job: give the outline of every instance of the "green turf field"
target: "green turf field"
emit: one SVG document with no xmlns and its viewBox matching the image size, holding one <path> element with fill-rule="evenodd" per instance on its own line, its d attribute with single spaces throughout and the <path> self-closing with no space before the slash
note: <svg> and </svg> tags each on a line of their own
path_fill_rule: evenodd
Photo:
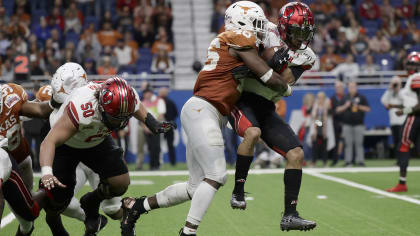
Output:
<svg viewBox="0 0 420 236">
<path fill-rule="evenodd" d="M 232 176 L 229 176 L 228 184 L 219 191 L 201 225 L 198 234 L 208 236 L 236 235 L 241 236 L 250 235 L 290 235 L 351 236 L 397 235 L 401 236 L 419 235 L 418 223 L 420 218 L 420 205 L 370 192 L 309 175 L 310 169 L 304 176 L 298 208 L 303 216 L 316 221 L 318 225 L 315 230 L 308 232 L 282 232 L 279 226 L 283 205 L 283 187 L 282 174 L 252 174 L 248 179 L 246 190 L 252 193 L 248 196 L 254 199 L 248 201 L 248 207 L 246 211 L 232 210 L 229 204 L 230 196 L 233 185 Z M 137 235 L 177 235 L 178 230 L 182 227 L 188 211 L 189 203 L 171 208 L 157 210 L 141 217 L 137 225 Z M 394 185 L 397 181 L 397 172 L 377 173 L 324 173 L 324 175 L 337 177 L 380 189 L 385 189 Z M 152 181 L 147 185 L 132 185 L 127 195 L 134 196 L 150 195 L 177 181 L 186 180 L 186 176 L 144 176 L 131 178 L 135 180 L 145 180 Z M 420 201 L 420 172 L 410 172 L 408 178 L 409 191 L 403 195 Z M 71 235 L 83 235 L 84 225 L 76 220 L 63 217 L 66 227 Z M 36 222 L 36 227 L 33 235 L 38 236 L 50 235 L 44 220 L 44 214 Z M 119 223 L 109 219 L 109 223 L 99 235 L 119 235 Z M 14 235 L 18 222 L 14 221 L 0 230 L 0 235 Z M 10 212 L 6 209 L 3 218 Z M 83 193 L 90 189 L 86 186 Z M 389 161 L 389 166 L 393 163 Z"/>
</svg>

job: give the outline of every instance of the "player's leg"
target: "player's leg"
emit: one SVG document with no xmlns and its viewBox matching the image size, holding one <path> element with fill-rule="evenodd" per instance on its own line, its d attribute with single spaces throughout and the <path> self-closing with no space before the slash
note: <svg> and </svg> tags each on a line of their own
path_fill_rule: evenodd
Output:
<svg viewBox="0 0 420 236">
<path fill-rule="evenodd" d="M 189 180 L 186 182 L 174 184 L 169 186 L 163 190 L 149 197 L 132 198 L 128 197 L 123 199 L 123 205 L 124 213 L 122 223 L 121 221 L 122 236 L 128 236 L 135 235 L 134 232 L 135 223 L 140 216 L 140 215 L 152 210 L 160 208 L 165 208 L 177 205 L 190 200 L 194 194 L 196 188 L 204 177 L 204 174 L 199 165 L 193 158 L 191 149 L 187 142 L 186 151 L 186 157 L 189 174 Z"/>
<path fill-rule="evenodd" d="M 86 216 L 82 208 L 81 207 L 79 200 L 74 196 L 73 196 L 70 203 L 66 209 L 63 213 L 63 215 L 80 220 L 80 221 L 84 222 Z M 79 164 L 76 169 L 76 184 L 74 190 L 74 194 L 77 194 L 86 182 L 87 181 L 87 177 L 85 171 L 81 168 L 82 163 L 79 163 Z"/>
<path fill-rule="evenodd" d="M 261 135 L 261 131 L 258 127 L 259 125 L 254 114 L 253 110 L 245 104 L 240 101 L 233 110 L 229 119 L 230 124 L 235 130 L 237 134 L 244 138 L 237 149 L 237 156 L 235 170 L 235 180 L 234 189 L 232 193 L 231 204 L 232 209 L 246 209 L 245 193 L 244 188 L 250 166 L 252 162 L 254 155 L 254 148 L 258 141 Z"/>
<path fill-rule="evenodd" d="M 18 168 L 25 185 L 29 191 L 32 191 L 33 187 L 33 177 L 32 160 L 31 156 L 28 156 L 28 157 L 18 164 Z"/>
<path fill-rule="evenodd" d="M 401 135 L 401 142 L 399 146 L 397 154 L 398 162 L 400 168 L 400 172 L 399 183 L 394 187 L 386 190 L 392 192 L 406 192 L 407 190 L 406 182 L 407 170 L 409 162 L 410 154 L 410 147 L 414 140 L 416 140 L 418 136 L 420 125 L 420 117 L 408 116 L 403 126 L 403 129 Z"/>
<path fill-rule="evenodd" d="M 317 226 L 315 222 L 303 219 L 299 216 L 297 210 L 296 210 L 302 178 L 302 168 L 304 157 L 303 149 L 297 137 L 291 127 L 286 123 L 273 111 L 270 113 L 265 115 L 263 122 L 261 122 L 262 138 L 268 146 L 281 155 L 285 157 L 287 161 L 284 173 L 285 197 L 285 210 L 281 225 L 282 230 L 307 230 L 312 229 Z"/>
<path fill-rule="evenodd" d="M 81 206 L 86 215 L 85 225 L 86 227 L 86 233 L 96 233 L 100 229 L 106 225 L 106 217 L 99 214 L 99 208 L 102 201 L 106 199 L 109 199 L 123 195 L 126 191 L 130 182 L 127 166 L 122 159 L 123 152 L 121 148 L 115 145 L 115 144 L 111 137 L 108 137 L 100 144 L 90 149 L 85 154 L 81 159 L 81 162 L 91 169 L 100 176 L 100 182 L 95 190 L 84 195 L 80 200 Z"/>
</svg>

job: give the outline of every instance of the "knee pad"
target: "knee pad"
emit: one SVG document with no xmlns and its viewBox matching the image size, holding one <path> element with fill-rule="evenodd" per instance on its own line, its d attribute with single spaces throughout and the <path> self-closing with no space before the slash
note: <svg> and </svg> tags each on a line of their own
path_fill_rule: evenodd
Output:
<svg viewBox="0 0 420 236">
<path fill-rule="evenodd" d="M 183 182 L 185 183 L 179 183 L 169 186 L 162 191 L 156 194 L 156 196 L 158 203 L 159 207 L 163 208 L 172 206 L 177 205 L 186 201 L 190 199 L 190 197 L 192 198 L 189 193 L 188 190 L 188 186 L 187 182 Z"/>
<path fill-rule="evenodd" d="M 115 198 L 107 199 L 101 202 L 101 208 L 104 213 L 108 215 L 113 215 L 117 213 L 121 207 L 121 197 L 113 197 Z"/>
</svg>

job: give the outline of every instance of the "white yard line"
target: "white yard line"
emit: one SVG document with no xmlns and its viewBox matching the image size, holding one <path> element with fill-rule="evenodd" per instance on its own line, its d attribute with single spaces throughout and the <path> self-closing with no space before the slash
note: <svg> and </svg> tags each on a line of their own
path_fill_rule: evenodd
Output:
<svg viewBox="0 0 420 236">
<path fill-rule="evenodd" d="M 313 172 L 305 172 L 306 174 L 326 180 L 332 181 L 352 187 L 360 189 L 387 197 L 401 200 L 412 203 L 418 205 L 420 205 L 420 200 L 409 197 L 388 192 L 375 188 L 365 185 L 354 182 L 344 179 L 319 173 Z"/>
<path fill-rule="evenodd" d="M 0 228 L 3 228 L 12 222 L 15 218 L 14 214 L 12 213 L 10 213 L 7 215 L 3 218 L 2 217 L 1 224 Z"/>
</svg>

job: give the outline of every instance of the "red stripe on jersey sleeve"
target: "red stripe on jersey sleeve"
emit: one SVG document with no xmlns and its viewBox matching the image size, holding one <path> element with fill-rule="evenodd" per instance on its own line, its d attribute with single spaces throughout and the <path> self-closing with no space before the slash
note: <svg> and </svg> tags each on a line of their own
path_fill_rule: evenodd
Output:
<svg viewBox="0 0 420 236">
<path fill-rule="evenodd" d="M 74 126 L 78 129 L 79 127 L 79 120 L 76 109 L 73 103 L 71 101 L 67 106 L 67 111 L 68 115 Z"/>
</svg>

